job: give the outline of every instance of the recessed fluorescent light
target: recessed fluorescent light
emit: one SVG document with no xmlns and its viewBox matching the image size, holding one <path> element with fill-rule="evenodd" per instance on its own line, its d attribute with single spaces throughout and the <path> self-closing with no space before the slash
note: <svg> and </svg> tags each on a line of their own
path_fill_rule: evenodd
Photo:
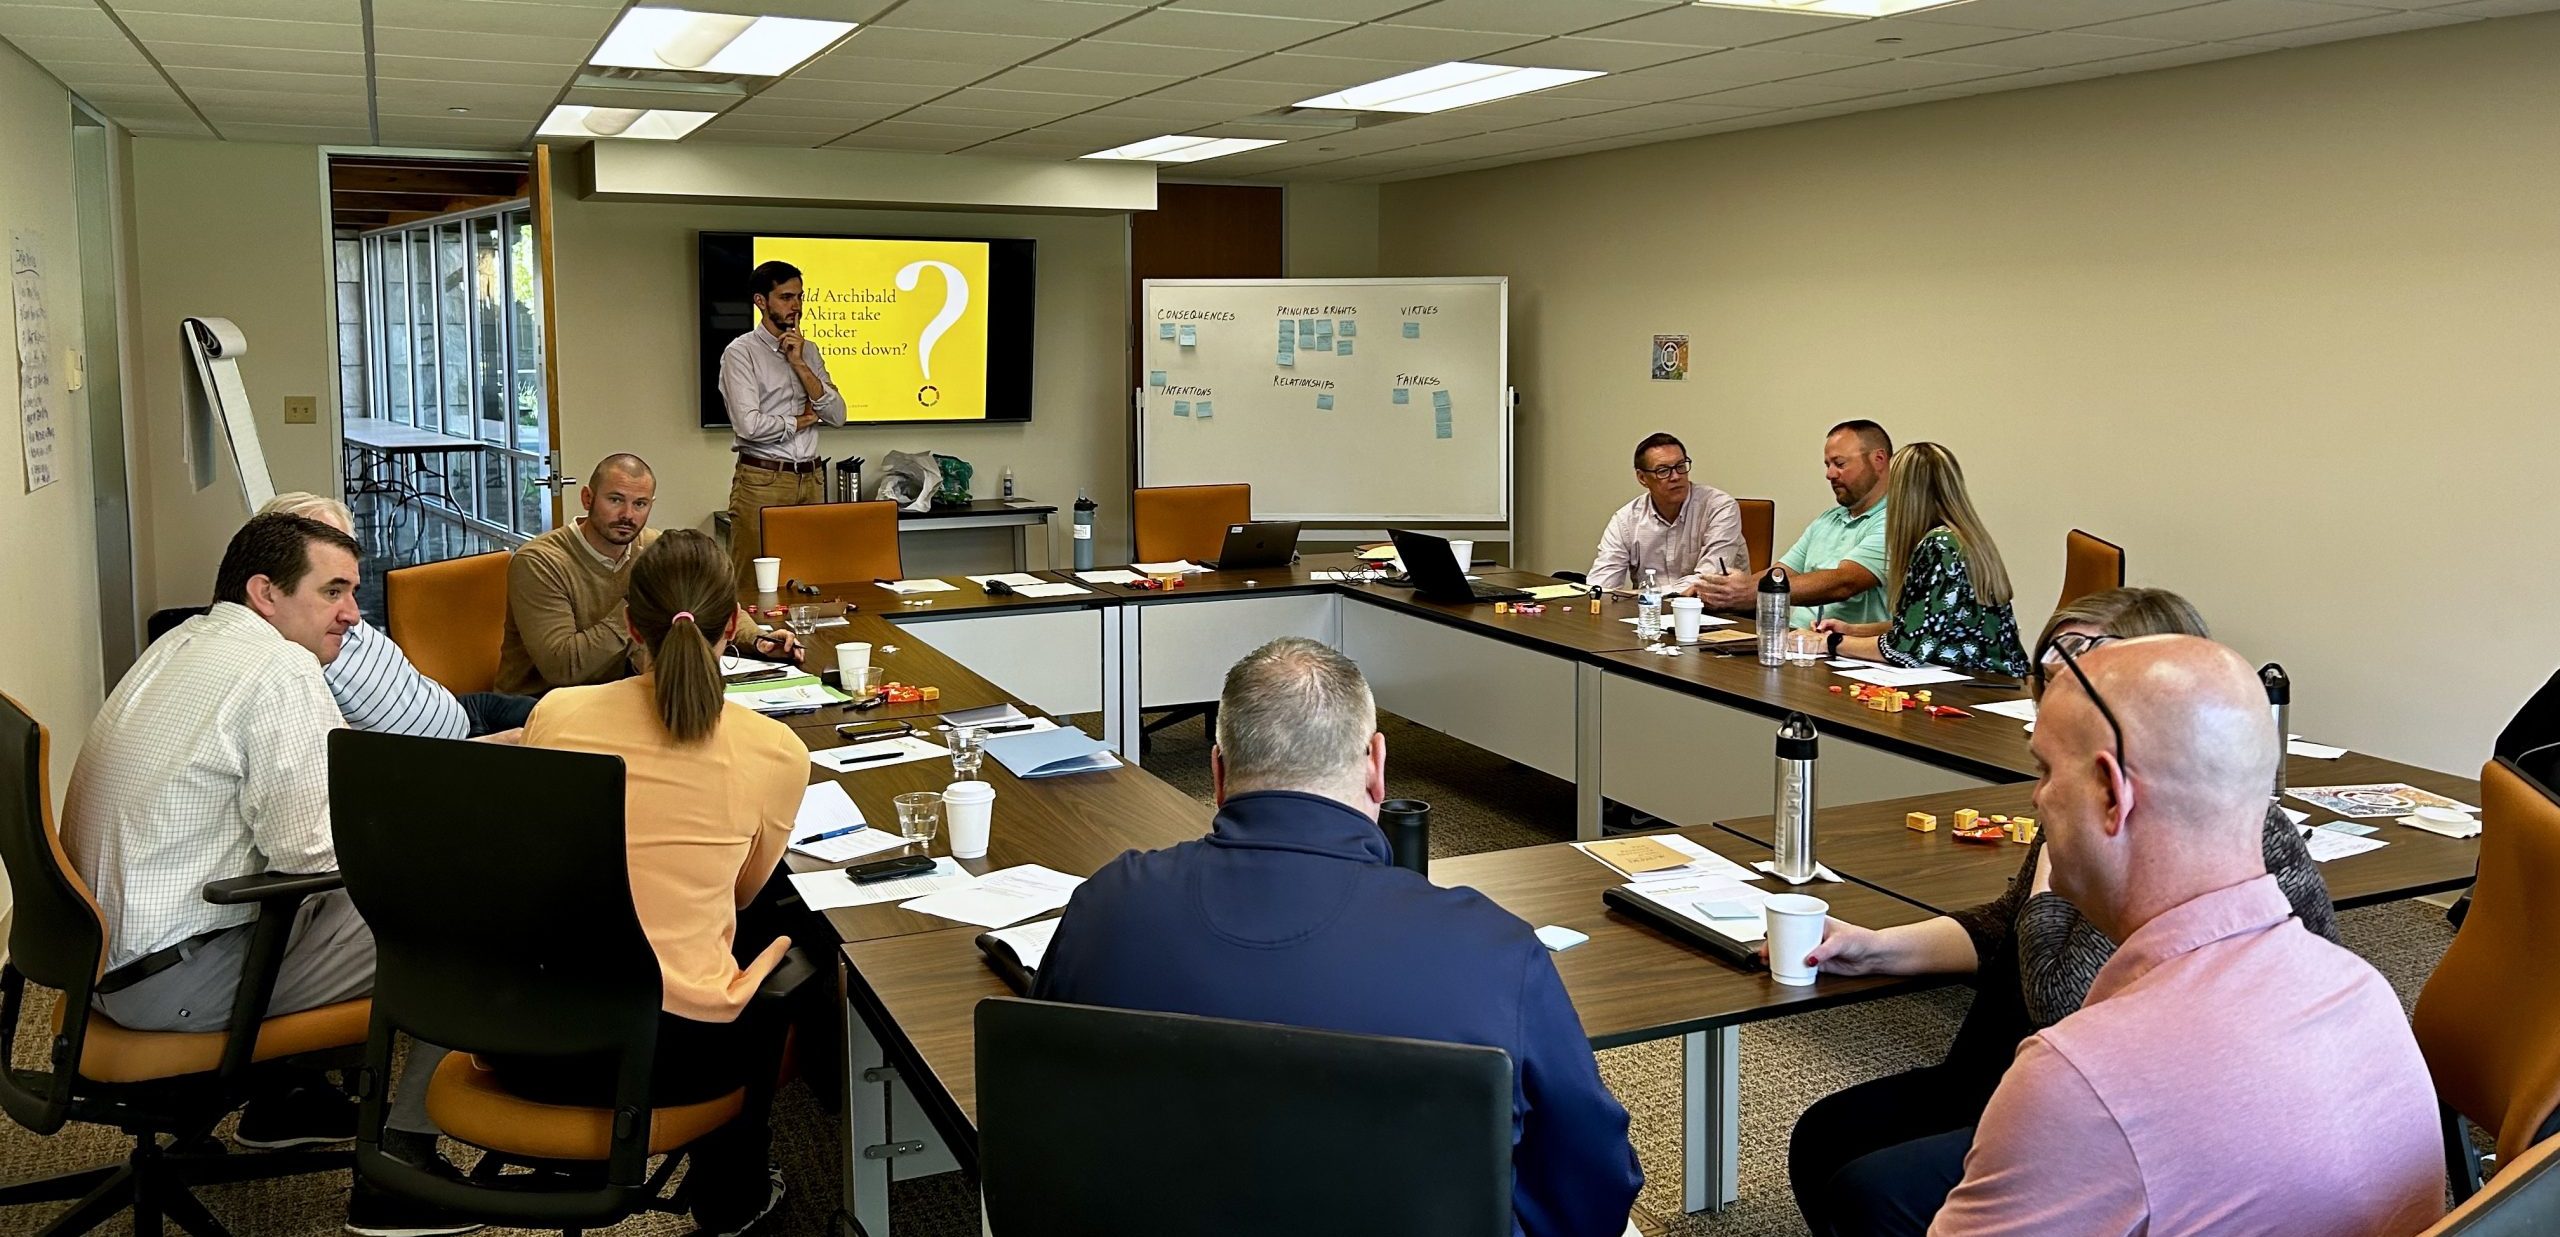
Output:
<svg viewBox="0 0 2560 1237">
<path fill-rule="evenodd" d="M 1298 107 L 1414 113 L 1438 112 L 1532 92 L 1605 75 L 1595 71 L 1449 62 L 1299 102 Z"/>
<path fill-rule="evenodd" d="M 671 8 L 634 8 L 622 16 L 589 63 L 597 66 L 684 71 L 747 76 L 781 76 L 856 28 L 853 23 L 778 17 L 695 12 Z"/>
<path fill-rule="evenodd" d="M 586 138 L 612 137 L 653 140 L 675 140 L 683 137 L 718 113 L 714 112 L 594 107 L 578 105 L 556 106 L 537 131 L 540 135 Z"/>
<path fill-rule="evenodd" d="M 1130 160 L 1175 163 L 1194 162 L 1281 144 L 1282 140 L 1226 138 L 1168 135 L 1085 155 L 1084 158 Z"/>
<path fill-rule="evenodd" d="M 1692 0 L 1695 5 L 1800 12 L 1843 17 L 1874 18 L 1946 6 L 1964 0 Z"/>
</svg>

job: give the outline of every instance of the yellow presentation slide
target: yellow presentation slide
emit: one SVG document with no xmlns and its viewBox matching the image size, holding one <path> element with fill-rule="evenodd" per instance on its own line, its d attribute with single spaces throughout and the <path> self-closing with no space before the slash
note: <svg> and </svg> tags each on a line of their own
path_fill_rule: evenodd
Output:
<svg viewBox="0 0 2560 1237">
<path fill-rule="evenodd" d="M 803 272 L 802 335 L 822 351 L 829 376 L 845 398 L 848 420 L 984 420 L 987 412 L 989 246 L 973 241 L 758 237 L 754 242 L 754 262 L 784 260 Z"/>
</svg>

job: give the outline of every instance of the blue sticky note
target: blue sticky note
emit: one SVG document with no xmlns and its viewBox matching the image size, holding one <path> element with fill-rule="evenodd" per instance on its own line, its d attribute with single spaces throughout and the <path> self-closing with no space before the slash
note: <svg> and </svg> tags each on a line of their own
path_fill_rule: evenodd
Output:
<svg viewBox="0 0 2560 1237">
<path fill-rule="evenodd" d="M 1295 356 L 1294 350 L 1288 349 L 1282 349 L 1276 353 L 1276 364 L 1281 367 L 1294 368 Z"/>
<path fill-rule="evenodd" d="M 1339 321 L 1337 335 L 1343 337 L 1354 337 L 1357 332 L 1355 320 L 1346 319 Z"/>
<path fill-rule="evenodd" d="M 1170 322 L 1159 323 L 1159 339 L 1168 341 L 1176 339 L 1176 325 Z"/>
<path fill-rule="evenodd" d="M 1196 419 L 1208 419 L 1212 417 L 1213 413 L 1212 401 L 1203 400 L 1196 403 Z"/>
<path fill-rule="evenodd" d="M 1185 400 L 1176 400 L 1173 404 L 1173 412 L 1175 416 L 1189 418 L 1192 414 L 1190 402 Z"/>
<path fill-rule="evenodd" d="M 1402 325 L 1402 334 L 1405 339 L 1416 339 L 1420 337 L 1421 332 L 1420 328 L 1421 324 L 1417 321 L 1404 321 Z"/>
<path fill-rule="evenodd" d="M 1149 382 L 1150 386 L 1161 388 L 1168 385 L 1167 372 L 1160 370 L 1150 371 Z"/>
<path fill-rule="evenodd" d="M 1391 402 L 1395 405 L 1408 405 L 1410 401 L 1410 392 L 1408 388 L 1399 387 L 1393 390 Z"/>
<path fill-rule="evenodd" d="M 1195 346 L 1197 342 L 1196 327 L 1189 324 L 1179 326 L 1178 335 L 1179 346 L 1186 347 Z"/>
<path fill-rule="evenodd" d="M 1453 435 L 1452 421 L 1443 415 L 1435 420 L 1434 433 L 1435 439 L 1451 439 Z"/>
<path fill-rule="evenodd" d="M 1337 340 L 1337 355 L 1348 356 L 1353 355 L 1354 349 L 1354 341 L 1347 339 Z"/>
<path fill-rule="evenodd" d="M 1316 407 L 1320 410 L 1332 410 L 1334 406 L 1333 396 L 1329 394 L 1319 394 L 1316 398 Z"/>
<path fill-rule="evenodd" d="M 1313 318 L 1301 318 L 1297 320 L 1297 331 L 1303 336 L 1312 335 L 1315 328 Z"/>
<path fill-rule="evenodd" d="M 1330 319 L 1320 319 L 1315 322 L 1315 332 L 1319 339 L 1331 338 L 1333 334 L 1334 322 Z"/>
<path fill-rule="evenodd" d="M 1452 404 L 1451 397 L 1448 391 L 1444 389 L 1437 389 L 1432 392 L 1431 402 L 1434 409 L 1445 412 L 1451 408 Z"/>
</svg>

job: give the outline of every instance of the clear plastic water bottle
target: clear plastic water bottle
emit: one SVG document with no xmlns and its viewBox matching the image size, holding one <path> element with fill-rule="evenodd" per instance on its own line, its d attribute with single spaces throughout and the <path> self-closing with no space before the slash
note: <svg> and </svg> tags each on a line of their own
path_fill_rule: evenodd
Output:
<svg viewBox="0 0 2560 1237">
<path fill-rule="evenodd" d="M 1639 639 L 1651 644 L 1662 636 L 1662 599 L 1657 570 L 1649 568 L 1644 571 L 1643 583 L 1639 593 L 1636 632 Z"/>
<path fill-rule="evenodd" d="M 1758 661 L 1765 666 L 1779 666 L 1786 662 L 1784 647 L 1791 617 L 1791 583 L 1789 573 L 1783 565 L 1772 565 L 1758 585 L 1756 617 L 1758 641 Z"/>
</svg>

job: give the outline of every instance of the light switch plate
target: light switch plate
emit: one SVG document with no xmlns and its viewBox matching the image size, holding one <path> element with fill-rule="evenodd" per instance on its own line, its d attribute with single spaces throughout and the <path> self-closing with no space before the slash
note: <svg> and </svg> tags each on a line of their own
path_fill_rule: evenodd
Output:
<svg viewBox="0 0 2560 1237">
<path fill-rule="evenodd" d="M 316 396 L 286 396 L 283 402 L 285 424 L 316 424 Z"/>
</svg>

